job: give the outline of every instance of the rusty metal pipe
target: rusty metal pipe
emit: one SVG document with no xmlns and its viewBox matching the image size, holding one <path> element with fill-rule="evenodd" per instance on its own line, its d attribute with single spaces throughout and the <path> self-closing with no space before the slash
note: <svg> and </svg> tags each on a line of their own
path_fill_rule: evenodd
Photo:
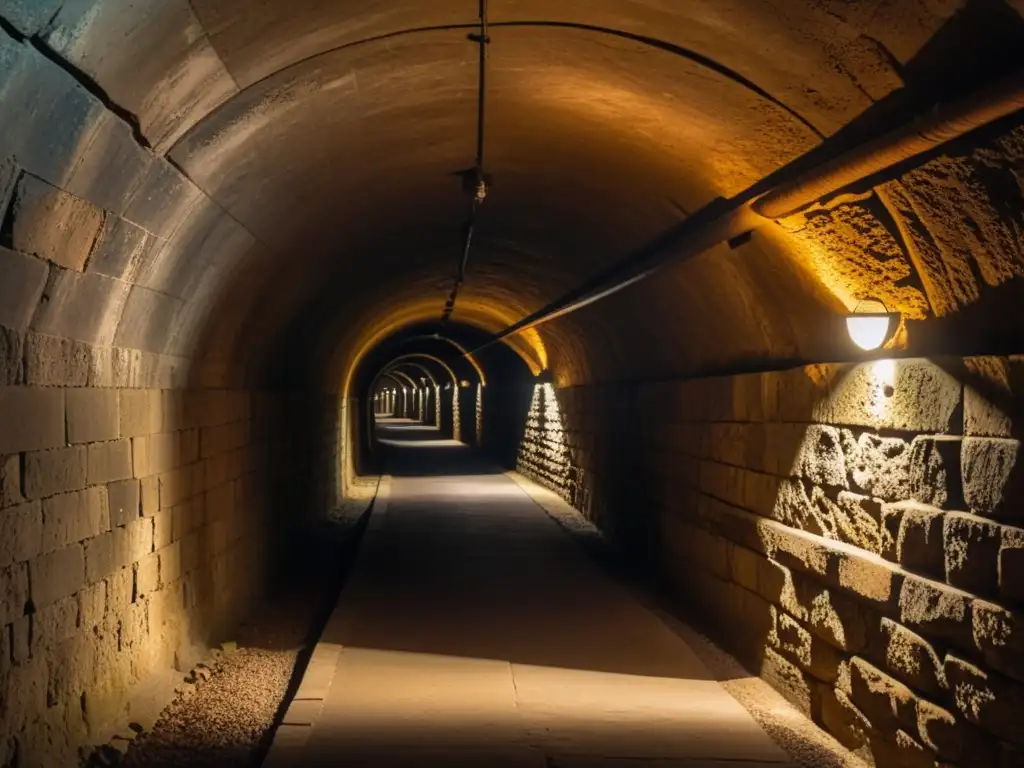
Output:
<svg viewBox="0 0 1024 768">
<path fill-rule="evenodd" d="M 941 107 L 903 127 L 841 155 L 792 181 L 781 185 L 758 198 L 753 205 L 754 211 L 765 218 L 774 220 L 796 214 L 826 196 L 922 154 L 1024 108 L 1024 72 L 1019 71 L 947 107 Z"/>
<path fill-rule="evenodd" d="M 693 257 L 721 242 L 725 242 L 776 220 L 799 213 L 823 198 L 1016 112 L 1024 108 L 1024 70 L 1020 70 L 954 103 L 941 107 L 901 128 L 840 155 L 807 172 L 764 193 L 758 194 L 755 185 L 728 201 L 719 200 L 702 209 L 639 253 L 617 263 L 552 303 L 494 335 L 491 339 L 467 353 L 472 354 L 500 340 L 563 316 L 602 299 L 654 274 L 670 264 Z"/>
</svg>

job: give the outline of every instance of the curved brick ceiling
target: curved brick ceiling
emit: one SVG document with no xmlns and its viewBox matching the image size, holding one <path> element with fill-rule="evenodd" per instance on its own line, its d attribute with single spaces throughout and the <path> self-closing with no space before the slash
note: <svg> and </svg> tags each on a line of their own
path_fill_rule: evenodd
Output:
<svg viewBox="0 0 1024 768">
<path fill-rule="evenodd" d="M 143 268 L 140 283 L 195 310 L 131 316 L 141 346 L 201 347 L 210 358 L 255 357 L 299 340 L 333 381 L 344 380 L 360 353 L 405 326 L 439 317 L 454 275 L 466 202 L 456 172 L 473 164 L 477 49 L 466 37 L 476 21 L 476 1 L 388 2 L 196 0 L 72 3 L 33 0 L 7 12 L 14 27 L 37 38 L 97 84 L 111 104 L 137 125 L 138 137 L 169 157 L 206 195 L 168 179 L 149 180 L 149 228 L 171 244 Z M 978 4 L 938 0 L 791 3 L 787 0 L 602 0 L 492 0 L 486 167 L 494 178 L 454 320 L 495 331 L 549 302 L 599 269 L 649 241 L 716 197 L 734 195 L 908 90 L 937 45 L 969 35 Z M 879 194 L 770 229 L 734 251 L 722 246 L 599 305 L 546 326 L 514 343 L 535 368 L 551 365 L 561 383 L 618 375 L 683 373 L 759 360 L 837 358 L 833 321 L 865 291 L 882 297 L 912 320 L 951 313 L 1024 271 L 1015 245 L 1017 208 L 997 210 L 973 177 L 979 167 L 1011 166 L 1020 159 L 1020 139 L 1013 133 L 993 144 L 892 182 Z M 1009 40 L 1021 18 L 1007 5 L 988 3 L 1006 15 Z M 967 265 L 978 238 L 989 262 Z M 969 202 L 970 222 L 951 221 Z"/>
</svg>

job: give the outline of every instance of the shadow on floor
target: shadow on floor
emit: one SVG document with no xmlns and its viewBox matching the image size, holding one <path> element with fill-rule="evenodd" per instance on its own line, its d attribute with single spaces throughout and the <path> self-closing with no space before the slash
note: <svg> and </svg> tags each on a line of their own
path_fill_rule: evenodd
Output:
<svg viewBox="0 0 1024 768">
<path fill-rule="evenodd" d="M 429 426 L 408 419 L 380 418 L 376 422 L 376 434 L 388 473 L 397 477 L 414 477 L 447 476 L 454 478 L 462 476 L 500 474 L 502 470 L 464 443 L 442 437 L 437 427 Z"/>
</svg>

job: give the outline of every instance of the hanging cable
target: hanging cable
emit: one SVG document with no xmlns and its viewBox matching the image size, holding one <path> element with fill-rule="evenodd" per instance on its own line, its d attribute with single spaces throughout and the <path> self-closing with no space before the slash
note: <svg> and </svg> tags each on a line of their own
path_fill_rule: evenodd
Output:
<svg viewBox="0 0 1024 768">
<path fill-rule="evenodd" d="M 478 44 L 478 97 L 476 155 L 474 165 L 464 176 L 464 184 L 469 200 L 466 223 L 464 229 L 463 244 L 457 268 L 456 278 L 442 315 L 441 324 L 443 328 L 453 313 L 460 289 L 464 281 L 472 244 L 479 209 L 487 194 L 487 182 L 484 169 L 485 124 L 487 55 L 487 47 L 490 41 L 488 31 L 487 0 L 479 0 L 479 27 L 477 33 L 472 33 L 467 37 Z"/>
</svg>

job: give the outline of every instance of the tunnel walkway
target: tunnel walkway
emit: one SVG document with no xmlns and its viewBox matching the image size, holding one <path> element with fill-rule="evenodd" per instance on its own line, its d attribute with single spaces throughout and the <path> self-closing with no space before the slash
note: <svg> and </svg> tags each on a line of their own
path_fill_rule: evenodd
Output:
<svg viewBox="0 0 1024 768">
<path fill-rule="evenodd" d="M 593 766 L 781 766 L 787 759 L 741 706 L 713 680 L 685 642 L 596 567 L 581 550 L 512 480 L 459 443 L 440 439 L 433 428 L 389 418 L 378 425 L 389 454 L 390 488 L 382 487 L 354 568 L 265 765 L 492 766 L 583 768 Z"/>
</svg>

